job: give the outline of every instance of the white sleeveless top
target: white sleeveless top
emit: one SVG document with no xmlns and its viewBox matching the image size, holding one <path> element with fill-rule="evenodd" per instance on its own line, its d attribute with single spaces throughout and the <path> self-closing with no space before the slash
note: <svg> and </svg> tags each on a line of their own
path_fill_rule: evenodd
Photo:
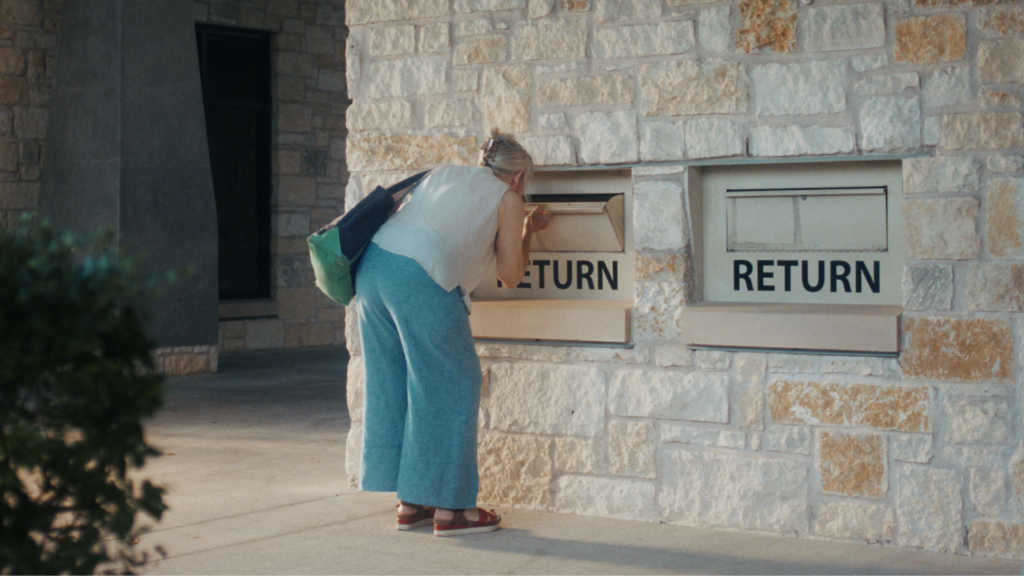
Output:
<svg viewBox="0 0 1024 576">
<path fill-rule="evenodd" d="M 398 212 L 391 216 L 373 237 L 373 242 L 387 251 L 414 259 L 447 292 L 460 286 L 468 310 L 470 306 L 468 295 L 494 264 L 498 206 L 509 185 L 495 177 L 491 169 L 486 167 L 467 167 L 444 165 L 434 169 L 418 185 Z"/>
</svg>

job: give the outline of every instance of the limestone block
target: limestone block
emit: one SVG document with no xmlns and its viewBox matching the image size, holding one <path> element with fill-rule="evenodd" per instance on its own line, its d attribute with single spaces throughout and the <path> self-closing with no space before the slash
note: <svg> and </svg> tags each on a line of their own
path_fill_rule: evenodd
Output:
<svg viewBox="0 0 1024 576">
<path fill-rule="evenodd" d="M 964 17 L 958 14 L 945 14 L 941 15 L 902 19 L 895 24 L 896 44 L 894 48 L 895 60 L 899 62 L 908 62 L 920 64 L 961 60 L 966 49 L 966 28 Z"/>
<path fill-rule="evenodd" d="M 960 548 L 962 541 L 962 501 L 959 475 L 956 471 L 930 467 L 906 465 L 898 468 L 897 481 L 897 515 L 900 528 L 900 546 L 922 548 L 946 552 L 955 552 Z"/>
<path fill-rule="evenodd" d="M 882 47 L 885 42 L 885 22 L 882 4 L 856 4 L 852 5 L 829 6 L 809 9 L 805 16 L 805 24 L 807 32 L 806 49 L 811 52 L 866 49 Z"/>
<path fill-rule="evenodd" d="M 941 139 L 941 118 L 937 117 L 925 117 L 922 129 L 923 135 L 923 143 L 927 146 L 938 146 Z"/>
<path fill-rule="evenodd" d="M 980 240 L 978 236 L 975 223 L 979 206 L 978 200 L 974 198 L 907 199 L 904 203 L 903 217 L 905 249 L 908 257 L 929 260 L 967 260 L 976 257 L 980 251 Z"/>
<path fill-rule="evenodd" d="M 538 121 L 539 129 L 544 130 L 563 130 L 567 128 L 567 125 L 564 113 L 560 113 L 539 114 Z"/>
<path fill-rule="evenodd" d="M 555 467 L 558 471 L 570 474 L 584 474 L 597 475 L 607 473 L 609 467 L 607 454 L 600 442 L 592 439 L 585 439 L 570 437 L 560 437 L 555 439 Z"/>
<path fill-rule="evenodd" d="M 553 11 L 555 0 L 529 0 L 528 12 L 529 18 L 541 18 L 549 15 Z"/>
<path fill-rule="evenodd" d="M 356 131 L 363 130 L 388 130 L 412 126 L 412 105 L 406 100 L 389 101 L 357 100 L 348 107 L 346 114 L 346 127 L 350 130 Z"/>
<path fill-rule="evenodd" d="M 932 435 L 916 434 L 896 434 L 891 436 L 890 441 L 890 451 L 894 460 L 904 462 L 926 464 L 930 462 L 932 457 Z"/>
<path fill-rule="evenodd" d="M 449 15 L 449 7 L 448 0 L 391 0 L 384 2 L 377 0 L 347 0 L 344 11 L 347 25 L 352 26 L 371 23 L 441 17 Z"/>
<path fill-rule="evenodd" d="M 826 356 L 821 359 L 821 372 L 828 374 L 834 373 L 845 374 L 850 374 L 862 376 L 889 376 L 895 369 L 896 361 L 891 359 L 876 357 L 846 356 Z"/>
<path fill-rule="evenodd" d="M 869 99 L 862 104 L 859 115 L 861 127 L 861 148 L 865 151 L 888 151 L 917 148 L 921 142 L 921 114 L 920 97 L 916 96 L 911 98 L 897 97 L 881 97 Z"/>
<path fill-rule="evenodd" d="M 656 475 L 654 425 L 650 422 L 639 422 L 615 420 L 608 423 L 608 442 L 610 462 L 610 473 L 617 476 L 627 476 L 654 479 Z"/>
<path fill-rule="evenodd" d="M 806 534 L 809 526 L 808 471 L 804 464 L 786 460 L 675 450 L 666 450 L 663 454 L 663 462 L 658 503 L 670 521 L 697 526 L 712 526 L 751 530 L 760 530 L 788 534 Z"/>
<path fill-rule="evenodd" d="M 856 56 L 851 59 L 851 67 L 857 72 L 865 72 L 877 70 L 885 67 L 889 64 L 888 57 L 885 53 L 876 53 L 872 54 L 863 54 Z"/>
<path fill-rule="evenodd" d="M 453 65 L 458 66 L 493 63 L 506 60 L 507 46 L 507 37 L 500 35 L 491 35 L 466 39 L 459 42 L 455 47 L 453 54 Z"/>
<path fill-rule="evenodd" d="M 461 20 L 455 23 L 454 36 L 459 37 L 482 35 L 492 31 L 491 21 L 488 19 L 478 19 L 476 20 Z"/>
<path fill-rule="evenodd" d="M 636 279 L 640 281 L 673 281 L 681 283 L 685 282 L 690 271 L 690 259 L 688 253 L 646 253 L 637 254 Z"/>
<path fill-rule="evenodd" d="M 1018 113 L 979 113 L 977 114 L 967 114 L 945 115 L 942 120 L 941 147 L 948 150 L 975 149 L 1011 149 L 1024 147 L 1024 117 Z"/>
<path fill-rule="evenodd" d="M 978 60 L 979 80 L 984 83 L 1005 84 L 1019 84 L 1024 83 L 1024 39 L 1006 39 L 1008 40 L 986 41 L 981 43 L 978 48 Z"/>
<path fill-rule="evenodd" d="M 794 64 L 770 64 L 755 66 L 751 71 L 752 84 L 756 87 L 755 111 L 758 116 L 829 114 L 846 110 L 845 79 L 844 63 L 829 61 Z"/>
<path fill-rule="evenodd" d="M 652 518 L 655 514 L 655 484 L 648 481 L 617 478 L 603 478 L 567 475 L 559 477 L 555 483 L 554 511 L 563 513 L 630 518 Z"/>
<path fill-rule="evenodd" d="M 811 428 L 800 426 L 770 426 L 764 436 L 765 449 L 773 452 L 790 453 L 810 456 L 814 437 Z"/>
<path fill-rule="evenodd" d="M 999 468 L 1005 465 L 1005 446 L 970 446 L 945 444 L 935 456 L 935 463 L 959 467 L 974 467 Z"/>
<path fill-rule="evenodd" d="M 571 58 L 586 58 L 587 21 L 579 18 L 557 18 L 555 19 L 543 19 L 517 22 L 513 30 L 512 52 L 513 60 L 520 61 Z"/>
<path fill-rule="evenodd" d="M 447 99 L 425 101 L 424 109 L 424 123 L 427 128 L 440 127 L 464 126 L 472 123 L 474 118 L 474 106 L 472 100 L 460 99 Z"/>
<path fill-rule="evenodd" d="M 684 124 L 680 122 L 649 122 L 641 125 L 640 138 L 640 159 L 645 162 L 682 160 L 685 156 Z"/>
<path fill-rule="evenodd" d="M 491 392 L 492 427 L 503 431 L 580 436 L 597 436 L 603 432 L 605 404 L 605 376 L 598 368 L 566 365 L 499 364 L 492 367 Z"/>
<path fill-rule="evenodd" d="M 731 23 L 729 17 L 731 10 L 730 6 L 719 6 L 721 7 L 705 8 L 701 10 L 698 23 L 701 46 L 708 52 L 727 52 L 733 48 Z"/>
<path fill-rule="evenodd" d="M 632 349 L 610 348 L 580 347 L 572 348 L 571 358 L 573 361 L 590 362 L 613 362 L 619 364 L 650 364 L 650 352 L 648 348 L 640 346 L 636 346 Z"/>
<path fill-rule="evenodd" d="M 967 289 L 967 301 L 969 309 L 984 311 L 1019 312 L 1024 311 L 1024 264 L 980 263 L 971 264 L 968 272 Z"/>
<path fill-rule="evenodd" d="M 584 112 L 577 117 L 577 127 L 580 143 L 580 160 L 586 164 L 610 164 L 636 162 L 639 157 L 636 124 L 636 113 L 630 109 L 614 112 Z"/>
<path fill-rule="evenodd" d="M 694 358 L 694 351 L 684 346 L 674 345 L 667 345 L 655 347 L 655 365 L 659 367 L 679 367 L 692 366 Z"/>
<path fill-rule="evenodd" d="M 633 217 L 634 241 L 636 250 L 679 250 L 685 246 L 684 223 L 683 191 L 681 183 L 669 181 L 646 181 L 636 183 L 634 187 L 634 204 Z"/>
<path fill-rule="evenodd" d="M 877 434 L 866 435 L 824 431 L 819 436 L 818 448 L 819 474 L 824 492 L 856 497 L 880 498 L 885 496 L 887 490 L 885 441 L 882 436 Z"/>
<path fill-rule="evenodd" d="M 891 542 L 895 539 L 896 517 L 895 511 L 890 506 L 851 501 L 828 501 L 819 506 L 816 511 L 813 531 L 816 535 L 831 538 L 855 540 L 866 540 L 870 542 Z"/>
<path fill-rule="evenodd" d="M 698 369 L 706 371 L 724 371 L 729 369 L 730 365 L 730 353 L 724 351 L 710 350 L 697 350 L 695 354 L 695 364 Z"/>
<path fill-rule="evenodd" d="M 549 510 L 552 504 L 551 481 L 553 475 L 551 453 L 553 440 L 534 436 L 501 434 L 496 432 L 485 432 L 479 436 L 478 451 L 479 485 L 478 502 L 538 510 Z"/>
<path fill-rule="evenodd" d="M 587 76 L 544 80 L 538 83 L 537 92 L 538 105 L 542 107 L 566 107 L 596 105 L 606 105 L 611 106 L 629 104 L 633 103 L 634 83 L 631 77 L 626 75 L 608 75 L 604 76 Z"/>
<path fill-rule="evenodd" d="M 981 515 L 998 518 L 1004 514 L 1007 504 L 1007 475 L 1002 469 L 970 468 L 970 498 L 976 509 Z"/>
<path fill-rule="evenodd" d="M 596 28 L 594 35 L 594 58 L 601 59 L 628 58 L 681 54 L 693 49 L 696 43 L 693 23 L 688 21 L 675 21 L 650 24 Z"/>
<path fill-rule="evenodd" d="M 756 156 L 774 156 L 774 157 L 852 153 L 856 148 L 855 136 L 849 129 L 828 127 L 790 125 L 782 127 L 770 126 L 757 126 L 752 128 L 750 141 L 751 155 Z"/>
<path fill-rule="evenodd" d="M 593 0 L 598 22 L 604 22 L 626 20 L 634 20 L 653 19 L 661 16 L 661 8 L 659 0 Z"/>
<path fill-rule="evenodd" d="M 1024 256 L 1024 200 L 1024 179 L 1018 178 L 1007 179 L 1003 178 L 989 181 L 986 187 L 988 209 L 987 246 L 990 254 L 997 257 L 1019 257 Z"/>
<path fill-rule="evenodd" d="M 968 530 L 968 544 L 971 551 L 986 552 L 1018 558 L 1024 553 L 1024 524 L 984 520 L 979 519 L 971 521 Z"/>
<path fill-rule="evenodd" d="M 876 429 L 914 432 L 930 430 L 929 407 L 931 403 L 930 389 L 926 387 L 885 386 L 864 384 L 846 384 L 822 382 L 803 382 L 779 380 L 768 384 L 768 409 L 773 423 L 841 426 L 845 427 L 862 426 Z"/>
<path fill-rule="evenodd" d="M 647 369 L 624 369 L 616 372 L 612 377 L 609 390 L 608 409 L 610 413 L 617 416 L 663 418 L 692 421 L 728 423 L 728 378 L 725 374 L 684 373 Z"/>
<path fill-rule="evenodd" d="M 704 117 L 686 122 L 686 141 L 690 158 L 712 158 L 717 157 L 740 156 L 745 155 L 746 141 L 742 127 L 739 123 L 729 120 L 710 117 Z"/>
<path fill-rule="evenodd" d="M 1010 440 L 1010 429 L 1008 417 L 1009 407 L 1007 402 L 993 399 L 959 398 L 945 401 L 946 425 L 945 442 L 956 444 L 973 444 L 978 443 L 993 444 L 1004 444 Z"/>
<path fill-rule="evenodd" d="M 466 165 L 477 152 L 476 140 L 472 137 L 459 138 L 446 135 L 435 136 L 399 134 L 394 135 L 377 133 L 362 132 L 349 134 L 346 149 L 346 158 L 350 170 L 408 170 L 427 169 L 443 163 L 449 163 Z"/>
<path fill-rule="evenodd" d="M 356 40 L 356 36 L 351 35 L 346 39 L 345 58 L 345 69 L 347 90 L 350 97 L 355 96 L 360 94 L 361 64 L 361 50 Z M 294 97 L 300 98 L 304 95 L 301 92 Z"/>
<path fill-rule="evenodd" d="M 447 52 L 450 45 L 450 27 L 448 23 L 444 22 L 434 22 L 425 24 L 420 28 L 420 44 L 419 49 L 421 53 L 434 53 Z"/>
<path fill-rule="evenodd" d="M 932 318 L 904 318 L 903 325 L 905 344 L 901 360 L 904 377 L 913 379 L 918 378 L 942 380 L 990 381 L 1003 381 L 1011 378 L 1013 358 L 1013 338 L 1009 324 L 1003 320 L 976 319 Z"/>
<path fill-rule="evenodd" d="M 735 364 L 737 379 L 740 383 L 759 384 L 764 383 L 767 369 L 767 355 L 758 353 L 739 353 L 735 355 Z"/>
<path fill-rule="evenodd" d="M 997 155 L 986 158 L 986 167 L 990 172 L 997 173 L 1008 173 L 1021 171 L 1024 167 L 1024 157 L 1018 156 L 1008 156 Z"/>
<path fill-rule="evenodd" d="M 0 74 L 7 76 L 18 76 L 25 72 L 26 66 L 26 61 L 24 52 L 17 48 L 0 48 Z"/>
<path fill-rule="evenodd" d="M 371 56 L 384 56 L 402 54 L 409 54 L 415 52 L 415 28 L 409 24 L 402 26 L 392 26 L 380 28 L 371 28 L 369 36 L 369 52 Z"/>
<path fill-rule="evenodd" d="M 814 355 L 794 354 L 781 354 L 775 353 L 768 356 L 769 362 L 769 372 L 774 374 L 817 373 L 819 366 L 818 356 Z"/>
<path fill-rule="evenodd" d="M 500 67 L 484 69 L 481 95 L 486 126 L 497 127 L 506 132 L 515 133 L 527 132 L 529 128 L 529 116 L 531 84 L 529 68 L 525 66 Z"/>
<path fill-rule="evenodd" d="M 1024 9 L 1008 7 L 995 7 L 982 10 L 979 22 L 980 28 L 984 31 L 991 32 L 1002 35 L 1019 35 L 1024 34 Z"/>
<path fill-rule="evenodd" d="M 362 355 L 361 342 L 361 337 L 359 327 L 358 314 L 355 310 L 355 306 L 345 307 L 345 338 L 347 351 L 349 352 L 350 360 Z"/>
<path fill-rule="evenodd" d="M 925 310 L 932 309 L 947 310 L 951 309 L 953 294 L 953 266 L 945 265 L 937 266 L 906 266 L 902 282 L 904 306 L 906 310 Z"/>
<path fill-rule="evenodd" d="M 906 158 L 903 163 L 903 174 L 904 194 L 930 193 L 949 194 L 973 194 L 979 189 L 980 175 L 980 164 L 975 158 L 968 156 L 944 156 L 936 157 Z"/>
<path fill-rule="evenodd" d="M 676 340 L 680 337 L 680 323 L 681 313 L 688 301 L 688 286 L 675 282 L 638 282 L 634 285 L 633 330 L 634 340 L 638 342 Z"/>
<path fill-rule="evenodd" d="M 854 85 L 854 92 L 858 95 L 872 96 L 876 95 L 900 93 L 907 89 L 917 88 L 919 85 L 919 77 L 917 73 L 909 72 L 904 73 L 869 76 L 857 81 Z"/>
<path fill-rule="evenodd" d="M 683 60 L 643 65 L 639 74 L 642 99 L 641 109 L 646 116 L 746 113 L 748 84 L 743 64 L 711 58 L 699 61 Z"/>
<path fill-rule="evenodd" d="M 725 448 L 737 450 L 742 450 L 745 445 L 745 433 L 737 430 L 727 430 L 699 427 L 669 422 L 661 423 L 659 436 L 662 443 L 675 443 L 690 444 Z"/>
<path fill-rule="evenodd" d="M 472 91 L 477 91 L 479 84 L 479 75 L 477 70 L 472 70 L 458 69 L 452 71 L 452 77 L 453 91 L 459 92 Z"/>
<path fill-rule="evenodd" d="M 778 52 L 785 53 L 793 49 L 796 43 L 797 3 L 789 0 L 740 0 L 739 9 L 742 19 L 737 33 L 738 37 L 737 46 L 747 53 L 769 49 Z"/>
<path fill-rule="evenodd" d="M 345 462 L 345 467 L 347 480 L 350 487 L 355 488 L 359 486 L 359 481 L 361 474 L 361 462 L 363 431 L 363 424 L 361 421 L 352 423 L 346 437 Z"/>
<path fill-rule="evenodd" d="M 591 0 L 562 0 L 562 6 L 564 11 L 571 12 L 588 12 L 591 8 Z"/>
<path fill-rule="evenodd" d="M 972 98 L 972 93 L 970 75 L 970 69 L 966 67 L 956 67 L 936 70 L 932 75 L 925 78 L 923 82 L 923 97 L 925 106 L 929 108 L 960 105 L 969 103 Z"/>
<path fill-rule="evenodd" d="M 445 77 L 448 66 L 446 60 L 440 57 L 421 57 L 378 61 L 371 64 L 368 74 L 369 80 L 366 89 L 366 97 L 372 99 L 392 98 L 446 92 Z"/>
<path fill-rule="evenodd" d="M 524 0 L 455 0 L 454 7 L 457 12 L 499 11 L 502 10 L 518 10 L 526 7 L 528 1 Z"/>
<path fill-rule="evenodd" d="M 530 154 L 536 166 L 576 165 L 576 155 L 570 138 L 566 136 L 552 136 L 550 137 L 530 137 L 520 139 L 521 143 Z"/>
</svg>

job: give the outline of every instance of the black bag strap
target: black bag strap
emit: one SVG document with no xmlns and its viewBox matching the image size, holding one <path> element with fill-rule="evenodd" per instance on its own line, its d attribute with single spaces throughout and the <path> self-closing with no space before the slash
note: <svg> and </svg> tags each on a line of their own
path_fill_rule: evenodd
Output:
<svg viewBox="0 0 1024 576">
<path fill-rule="evenodd" d="M 409 189 L 400 197 L 394 200 L 396 205 L 401 202 L 430 171 L 428 170 L 419 173 L 409 177 L 387 188 L 385 192 L 394 199 L 394 195 L 404 190 Z"/>
</svg>

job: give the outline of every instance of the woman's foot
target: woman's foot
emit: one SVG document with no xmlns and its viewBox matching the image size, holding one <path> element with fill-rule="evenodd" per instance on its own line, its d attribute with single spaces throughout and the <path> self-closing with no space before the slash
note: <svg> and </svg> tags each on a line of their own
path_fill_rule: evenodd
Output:
<svg viewBox="0 0 1024 576">
<path fill-rule="evenodd" d="M 434 536 L 449 536 L 467 534 L 483 533 L 498 530 L 501 519 L 493 510 L 489 511 L 478 508 L 462 510 L 451 510 L 438 508 L 434 516 Z"/>
<path fill-rule="evenodd" d="M 397 529 L 402 531 L 415 529 L 433 523 L 433 519 L 435 514 L 435 508 L 427 506 L 421 506 L 400 501 L 398 506 L 397 525 Z"/>
</svg>

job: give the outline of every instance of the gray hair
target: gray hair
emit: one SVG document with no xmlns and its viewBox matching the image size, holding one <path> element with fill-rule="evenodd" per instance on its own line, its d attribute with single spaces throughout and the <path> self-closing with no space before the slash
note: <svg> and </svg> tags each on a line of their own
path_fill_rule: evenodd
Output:
<svg viewBox="0 0 1024 576">
<path fill-rule="evenodd" d="M 530 155 L 515 138 L 508 134 L 500 133 L 497 128 L 492 128 L 489 133 L 488 139 L 482 148 L 478 165 L 490 167 L 496 175 L 510 176 L 522 170 L 525 185 L 529 182 L 533 174 L 533 161 Z"/>
</svg>

